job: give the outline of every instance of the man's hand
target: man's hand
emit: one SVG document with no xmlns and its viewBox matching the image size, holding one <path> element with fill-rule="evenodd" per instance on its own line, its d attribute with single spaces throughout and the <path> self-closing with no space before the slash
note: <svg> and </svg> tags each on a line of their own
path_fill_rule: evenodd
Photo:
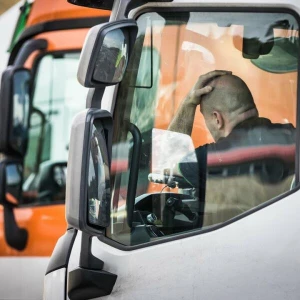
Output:
<svg viewBox="0 0 300 300">
<path fill-rule="evenodd" d="M 233 74 L 232 73 L 231 71 L 221 70 L 215 70 L 200 76 L 192 89 L 185 100 L 185 104 L 191 104 L 192 106 L 196 106 L 200 104 L 202 96 L 211 92 L 213 88 L 210 86 L 205 84 L 209 83 L 208 82 L 216 77 L 229 74 Z"/>
<path fill-rule="evenodd" d="M 200 76 L 196 83 L 190 92 L 182 103 L 177 112 L 174 118 L 168 128 L 168 130 L 185 134 L 191 135 L 194 119 L 195 115 L 196 107 L 200 104 L 202 96 L 211 92 L 213 88 L 211 86 L 207 85 L 209 81 L 216 77 L 233 73 L 231 71 L 216 70 Z"/>
</svg>

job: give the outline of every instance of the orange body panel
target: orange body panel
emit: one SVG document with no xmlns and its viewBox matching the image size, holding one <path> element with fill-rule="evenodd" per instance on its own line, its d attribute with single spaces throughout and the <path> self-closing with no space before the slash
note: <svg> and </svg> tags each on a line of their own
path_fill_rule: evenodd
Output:
<svg viewBox="0 0 300 300">
<path fill-rule="evenodd" d="M 110 15 L 109 11 L 98 10 L 96 9 L 86 8 L 70 4 L 65 0 L 36 0 L 33 4 L 32 10 L 28 19 L 27 23 L 27 27 L 38 24 L 43 22 L 63 19 L 78 18 L 97 17 L 101 16 L 105 17 Z"/>
<path fill-rule="evenodd" d="M 48 42 L 48 47 L 45 53 L 53 52 L 58 51 L 72 51 L 76 50 L 80 51 L 83 45 L 88 29 L 73 29 L 75 30 L 70 30 L 56 31 L 44 33 L 37 35 L 34 39 L 46 39 Z M 31 69 L 36 58 L 40 54 L 37 50 L 36 52 L 32 53 L 26 62 L 24 67 Z"/>
<path fill-rule="evenodd" d="M 3 206 L 0 206 L 0 256 L 50 256 L 59 237 L 65 233 L 66 229 L 65 213 L 64 204 L 59 205 L 55 205 L 31 207 L 22 207 L 14 210 L 15 217 L 20 228 L 25 228 L 28 232 L 28 239 L 26 247 L 23 251 L 18 251 L 9 247 L 5 241 L 4 233 L 3 210 Z"/>
<path fill-rule="evenodd" d="M 36 36 L 36 38 L 47 39 L 48 41 L 48 45 L 47 52 L 71 50 L 81 50 L 82 46 L 83 46 L 84 40 L 88 31 L 88 29 L 78 29 L 74 30 L 70 30 L 56 31 L 45 33 L 40 34 Z"/>
</svg>

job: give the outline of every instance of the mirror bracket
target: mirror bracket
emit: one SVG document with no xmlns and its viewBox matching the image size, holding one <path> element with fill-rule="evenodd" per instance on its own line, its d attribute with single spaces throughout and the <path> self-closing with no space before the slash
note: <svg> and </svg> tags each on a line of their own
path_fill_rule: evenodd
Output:
<svg viewBox="0 0 300 300">
<path fill-rule="evenodd" d="M 117 275 L 108 272 L 103 270 L 104 262 L 94 256 L 91 251 L 92 236 L 86 233 L 82 232 L 81 241 L 81 249 L 80 256 L 79 267 L 74 270 L 70 272 L 68 279 L 68 295 L 71 300 L 81 300 L 95 298 L 105 296 L 111 294 L 113 288 L 117 279 Z"/>
<path fill-rule="evenodd" d="M 86 102 L 86 108 L 100 108 L 101 106 L 102 98 L 104 94 L 105 90 L 105 87 L 98 87 L 100 88 L 90 89 L 88 95 Z"/>
<path fill-rule="evenodd" d="M 98 270 L 102 270 L 104 265 L 104 262 L 93 255 L 91 249 L 92 240 L 92 236 L 84 232 L 82 232 L 81 243 L 81 248 L 79 266 L 82 268 Z"/>
</svg>

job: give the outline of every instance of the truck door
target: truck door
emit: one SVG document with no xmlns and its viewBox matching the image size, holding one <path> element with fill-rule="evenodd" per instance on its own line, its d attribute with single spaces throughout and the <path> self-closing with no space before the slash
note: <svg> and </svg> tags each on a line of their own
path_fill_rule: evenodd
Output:
<svg viewBox="0 0 300 300">
<path fill-rule="evenodd" d="M 111 221 L 104 234 L 99 234 L 91 239 L 92 262 L 98 259 L 104 262 L 103 270 L 116 275 L 117 279 L 110 295 L 100 299 L 289 299 L 297 299 L 300 291 L 298 281 L 300 270 L 298 255 L 300 244 L 297 238 L 299 223 L 298 179 L 299 175 L 297 143 L 298 117 L 297 113 L 299 34 L 298 12 L 288 10 L 253 7 L 245 10 L 240 7 L 211 9 L 193 5 L 185 7 L 184 1 L 178 1 L 171 7 L 148 5 L 146 10 L 138 9 L 130 16 L 136 18 L 139 30 L 132 55 L 124 77 L 118 88 L 113 111 L 113 132 L 111 178 L 112 191 Z M 243 81 L 250 91 L 260 118 L 271 126 L 260 126 L 253 136 L 253 142 L 241 146 L 239 142 L 252 131 L 250 127 L 233 142 L 233 147 L 212 151 L 210 147 L 217 147 L 218 142 L 206 146 L 213 141 L 198 106 L 193 120 L 181 118 L 182 127 L 192 120 L 193 128 L 191 135 L 167 130 L 199 77 L 213 70 L 228 70 Z M 74 296 L 74 278 L 71 274 L 81 265 L 86 233 L 79 231 L 74 242 L 67 271 L 69 299 L 94 298 L 95 294 L 87 288 L 80 298 Z M 90 198 L 88 214 L 95 214 L 95 203 Z M 46 283 L 56 276 L 54 271 L 46 276 Z M 181 174 L 172 173 L 178 163 Z"/>
</svg>

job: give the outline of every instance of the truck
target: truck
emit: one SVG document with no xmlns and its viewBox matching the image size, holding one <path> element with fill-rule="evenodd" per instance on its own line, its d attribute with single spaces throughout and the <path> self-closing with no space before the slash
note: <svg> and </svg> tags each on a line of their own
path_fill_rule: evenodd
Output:
<svg viewBox="0 0 300 300">
<path fill-rule="evenodd" d="M 249 299 L 298 299 L 299 292 L 298 277 L 300 266 L 298 262 L 299 243 L 297 239 L 299 202 L 297 196 L 299 192 L 298 123 L 299 18 L 300 6 L 296 0 L 265 0 L 261 1 L 211 0 L 114 1 L 68 0 L 73 4 L 111 11 L 110 21 L 91 28 L 86 37 L 78 66 L 77 79 L 82 86 L 89 89 L 86 98 L 86 109 L 79 112 L 72 121 L 66 180 L 66 212 L 67 228 L 56 244 L 47 268 L 44 283 L 44 299 L 210 299 L 234 298 Z M 207 74 L 213 74 L 225 69 L 244 82 L 251 94 L 256 112 L 263 123 L 271 125 L 258 127 L 253 143 L 240 146 L 240 142 L 252 130 L 246 126 L 234 141 L 238 146 L 218 149 L 219 141 L 215 141 L 200 103 L 191 118 L 178 118 L 181 123 L 177 132 L 170 129 L 182 106 Z M 0 170 L 0 179 L 4 181 L 2 195 L 20 200 L 20 187 L 23 183 L 23 164 L 16 161 L 3 161 Z M 180 130 L 192 121 L 192 131 L 188 134 Z M 193 172 L 186 176 L 184 171 L 192 166 Z M 212 111 L 211 119 L 219 115 L 220 111 Z M 8 140 L 6 146 L 12 148 L 15 144 Z M 217 150 L 208 151 L 208 144 Z M 176 165 L 180 169 L 182 173 L 176 173 Z M 16 136 L 10 133 L 11 141 Z"/>
<path fill-rule="evenodd" d="M 88 29 L 93 26 L 109 20 L 109 11 L 99 11 L 72 5 L 64 1 L 36 0 L 22 3 L 19 17 L 9 50 L 10 54 L 7 69 L 3 72 L 0 96 L 1 108 L 1 161 L 19 162 L 22 166 L 22 187 L 19 194 L 6 192 L 2 195 L 0 209 L 0 258 L 1 278 L 0 291 L 1 299 L 41 299 L 43 294 L 43 280 L 50 257 L 57 240 L 65 231 L 67 227 L 64 214 L 65 200 L 65 176 L 69 143 L 69 135 L 72 117 L 85 107 L 85 89 L 80 86 L 76 80 L 76 73 L 81 49 Z M 14 132 L 15 136 L 12 148 L 5 145 L 9 133 L 5 133 L 5 128 L 13 127 L 11 122 L 15 122 Z M 15 175 L 21 170 L 17 168 L 9 168 L 10 174 Z M 1 190 L 6 183 L 1 182 Z M 25 121 L 21 122 L 23 116 Z"/>
</svg>

